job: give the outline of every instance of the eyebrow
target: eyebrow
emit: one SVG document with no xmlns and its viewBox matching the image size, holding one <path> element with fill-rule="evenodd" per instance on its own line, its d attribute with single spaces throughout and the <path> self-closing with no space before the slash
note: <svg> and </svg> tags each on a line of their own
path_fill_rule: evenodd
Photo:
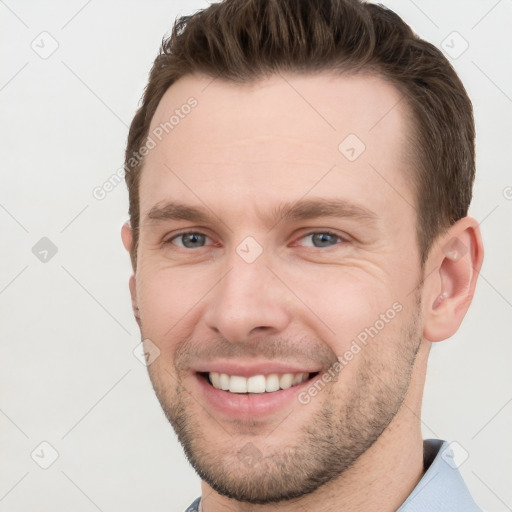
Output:
<svg viewBox="0 0 512 512">
<path fill-rule="evenodd" d="M 297 201 L 284 203 L 273 209 L 269 224 L 273 226 L 282 220 L 292 221 L 313 219 L 323 217 L 350 218 L 370 224 L 375 223 L 378 219 L 377 214 L 365 207 L 343 199 L 302 199 Z M 199 223 L 213 223 L 220 220 L 209 208 L 188 205 L 177 201 L 169 201 L 162 205 L 154 205 L 146 215 L 146 219 L 152 223 L 181 220 Z"/>
</svg>

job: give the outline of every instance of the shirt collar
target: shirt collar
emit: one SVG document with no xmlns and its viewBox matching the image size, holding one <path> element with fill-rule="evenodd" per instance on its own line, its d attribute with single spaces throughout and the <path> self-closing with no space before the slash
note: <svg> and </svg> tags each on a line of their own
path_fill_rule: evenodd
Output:
<svg viewBox="0 0 512 512">
<path fill-rule="evenodd" d="M 461 511 L 468 512 L 482 512 L 473 500 L 466 486 L 458 469 L 461 463 L 455 460 L 452 448 L 459 444 L 433 439 L 424 440 L 424 463 L 426 470 L 422 478 L 410 495 L 397 512 L 445 512 L 449 510 L 453 512 Z"/>
</svg>

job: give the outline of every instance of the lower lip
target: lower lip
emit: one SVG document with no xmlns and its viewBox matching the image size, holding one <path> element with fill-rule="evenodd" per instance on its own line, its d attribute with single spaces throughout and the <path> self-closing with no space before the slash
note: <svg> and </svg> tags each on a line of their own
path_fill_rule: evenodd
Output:
<svg viewBox="0 0 512 512">
<path fill-rule="evenodd" d="M 196 379 L 207 402 L 217 411 L 228 418 L 235 419 L 252 419 L 273 414 L 294 403 L 301 404 L 297 398 L 301 391 L 310 386 L 318 376 L 309 379 L 297 385 L 284 390 L 267 393 L 233 393 L 215 388 L 201 374 L 195 374 Z"/>
</svg>

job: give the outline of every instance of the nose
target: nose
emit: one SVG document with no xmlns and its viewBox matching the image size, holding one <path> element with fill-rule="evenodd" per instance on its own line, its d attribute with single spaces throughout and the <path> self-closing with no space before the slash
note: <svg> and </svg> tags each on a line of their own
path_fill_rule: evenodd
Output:
<svg viewBox="0 0 512 512">
<path fill-rule="evenodd" d="M 277 335 L 285 330 L 290 322 L 290 310 L 289 306 L 290 298 L 284 285 L 268 267 L 266 258 L 261 257 L 249 264 L 235 253 L 229 261 L 229 270 L 215 287 L 209 295 L 209 302 L 204 316 L 208 327 L 229 341 L 234 342 L 247 341 L 262 334 Z"/>
</svg>

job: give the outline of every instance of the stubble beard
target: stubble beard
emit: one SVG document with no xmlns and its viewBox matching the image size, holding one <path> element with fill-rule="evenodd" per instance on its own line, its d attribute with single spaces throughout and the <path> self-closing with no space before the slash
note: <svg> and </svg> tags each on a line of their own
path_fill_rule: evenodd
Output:
<svg viewBox="0 0 512 512">
<path fill-rule="evenodd" d="M 201 478 L 220 494 L 232 499 L 253 504 L 266 504 L 295 499 L 311 493 L 344 473 L 375 443 L 401 408 L 409 386 L 414 365 L 422 338 L 419 326 L 420 303 L 406 325 L 402 324 L 398 340 L 385 339 L 382 333 L 358 354 L 363 360 L 355 380 L 340 394 L 335 384 L 327 387 L 305 407 L 316 407 L 316 411 L 299 430 L 299 435 L 269 452 L 265 436 L 247 436 L 247 424 L 243 430 L 245 435 L 237 435 L 237 431 L 225 434 L 225 442 L 208 438 L 210 423 L 215 422 L 180 383 L 178 379 L 169 384 L 163 372 L 150 369 L 151 382 L 164 412 L 174 429 L 190 463 Z M 385 362 L 372 360 L 371 343 L 380 343 L 394 347 Z M 249 465 L 240 455 L 241 450 L 250 445 L 257 452 L 266 454 L 260 458 L 256 457 Z M 292 415 L 280 424 L 275 433 L 286 428 L 288 421 L 293 421 Z M 201 410 L 203 422 L 190 411 Z M 343 369 L 337 381 L 343 381 Z M 320 408 L 314 403 L 322 399 Z"/>
</svg>

